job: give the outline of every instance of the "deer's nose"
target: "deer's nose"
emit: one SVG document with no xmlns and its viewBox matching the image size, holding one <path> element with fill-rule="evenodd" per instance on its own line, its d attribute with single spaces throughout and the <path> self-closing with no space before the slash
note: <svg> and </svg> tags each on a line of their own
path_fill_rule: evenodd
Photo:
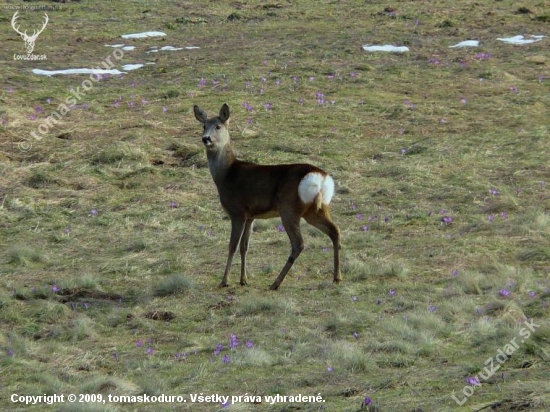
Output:
<svg viewBox="0 0 550 412">
<path fill-rule="evenodd" d="M 212 143 L 210 136 L 204 136 L 203 135 L 202 140 L 205 145 L 213 144 Z"/>
</svg>

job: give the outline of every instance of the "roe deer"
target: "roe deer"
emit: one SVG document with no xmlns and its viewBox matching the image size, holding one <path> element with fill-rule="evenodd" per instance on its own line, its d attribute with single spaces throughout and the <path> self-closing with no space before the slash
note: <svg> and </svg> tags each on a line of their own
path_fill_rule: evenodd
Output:
<svg viewBox="0 0 550 412">
<path fill-rule="evenodd" d="M 247 285 L 246 264 L 246 254 L 254 220 L 280 216 L 291 243 L 291 252 L 287 262 L 269 289 L 277 290 L 293 264 L 303 250 L 304 245 L 300 229 L 300 221 L 302 217 L 309 223 L 329 236 L 333 243 L 334 255 L 334 283 L 342 280 L 339 261 L 339 230 L 331 220 L 329 214 L 329 204 L 334 193 L 334 181 L 326 172 L 319 168 L 309 164 L 260 165 L 243 161 L 237 159 L 231 147 L 228 129 L 230 112 L 228 104 L 223 104 L 217 117 L 208 119 L 207 114 L 199 106 L 194 106 L 194 113 L 197 120 L 204 125 L 202 140 L 205 146 L 210 171 L 218 190 L 221 204 L 231 219 L 231 232 L 229 246 L 229 253 L 220 287 L 228 286 L 228 277 L 235 252 L 240 242 L 241 266 L 240 285 Z"/>
</svg>

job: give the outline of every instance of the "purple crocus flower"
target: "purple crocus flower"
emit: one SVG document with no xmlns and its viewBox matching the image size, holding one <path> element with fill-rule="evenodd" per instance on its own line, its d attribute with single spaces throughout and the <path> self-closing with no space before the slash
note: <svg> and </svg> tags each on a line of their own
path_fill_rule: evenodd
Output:
<svg viewBox="0 0 550 412">
<path fill-rule="evenodd" d="M 235 348 L 239 346 L 239 342 L 237 337 L 235 334 L 231 334 L 229 348 L 231 349 Z"/>
<path fill-rule="evenodd" d="M 508 297 L 511 293 L 510 291 L 504 288 L 499 290 L 499 295 L 503 297 Z"/>
<path fill-rule="evenodd" d="M 480 383 L 478 378 L 476 377 L 470 377 L 466 378 L 466 383 L 473 386 L 480 386 Z"/>
</svg>

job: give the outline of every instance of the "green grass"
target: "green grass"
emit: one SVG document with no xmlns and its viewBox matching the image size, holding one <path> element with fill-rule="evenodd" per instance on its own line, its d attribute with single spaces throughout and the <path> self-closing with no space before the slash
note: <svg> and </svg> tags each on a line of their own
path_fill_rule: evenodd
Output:
<svg viewBox="0 0 550 412">
<path fill-rule="evenodd" d="M 271 2 L 184 2 L 150 1 L 45 3 L 50 9 L 19 9 L 21 27 L 32 29 L 47 11 L 51 21 L 36 42 L 35 54 L 47 54 L 47 61 L 12 60 L 25 49 L 22 41 L 9 24 L 15 9 L 0 6 L 0 37 L 7 56 L 0 70 L 0 398 L 9 410 L 114 411 L 221 410 L 221 404 L 191 403 L 189 394 L 252 395 L 322 395 L 325 403 L 233 404 L 226 410 L 245 411 L 358 411 L 367 395 L 374 401 L 367 410 L 396 411 L 548 410 L 550 403 L 550 308 L 550 168 L 548 163 L 549 39 L 521 47 L 500 43 L 498 37 L 547 33 L 548 10 L 541 4 L 505 0 L 496 2 L 397 2 L 333 1 Z M 248 257 L 249 287 L 238 286 L 239 261 L 236 257 L 228 289 L 217 289 L 225 264 L 230 228 L 211 178 L 192 107 L 197 103 L 212 116 L 225 101 L 232 107 L 231 134 L 235 150 L 242 158 L 267 164 L 309 161 L 327 170 L 338 184 L 330 213 L 342 232 L 342 285 L 331 282 L 332 249 L 328 237 L 303 223 L 306 248 L 277 293 L 267 290 L 287 258 L 291 246 L 277 219 L 256 222 Z M 115 64 L 151 63 L 140 69 L 95 82 L 71 110 L 41 136 L 37 129 L 89 76 L 35 76 L 30 70 L 96 67 L 114 52 L 104 44 L 136 45 Z M 21 405 L 8 402 L 11 394 L 184 395 L 188 403 Z M 483 372 L 485 362 L 513 339 L 520 343 L 527 318 L 540 325 L 461 407 L 450 396 L 461 398 L 466 379 Z M 411 50 L 403 54 L 367 53 L 360 48 L 366 43 L 405 45 Z M 119 36 L 147 30 L 166 31 L 167 37 L 125 41 Z M 201 47 L 195 50 L 146 53 L 152 46 Z M 447 46 L 469 39 L 480 39 L 478 49 L 452 49 Z"/>
<path fill-rule="evenodd" d="M 168 278 L 158 283 L 154 289 L 154 295 L 159 297 L 173 295 L 178 295 L 187 292 L 191 291 L 193 288 L 193 282 L 188 278 L 182 275 L 173 275 Z"/>
</svg>

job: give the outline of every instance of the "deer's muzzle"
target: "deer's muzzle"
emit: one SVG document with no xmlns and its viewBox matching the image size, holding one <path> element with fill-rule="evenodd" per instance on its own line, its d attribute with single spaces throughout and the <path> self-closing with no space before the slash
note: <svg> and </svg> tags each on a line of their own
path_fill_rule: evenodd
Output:
<svg viewBox="0 0 550 412">
<path fill-rule="evenodd" d="M 212 142 L 210 137 L 208 136 L 203 136 L 202 139 L 203 143 L 207 146 L 212 145 Z"/>
</svg>

